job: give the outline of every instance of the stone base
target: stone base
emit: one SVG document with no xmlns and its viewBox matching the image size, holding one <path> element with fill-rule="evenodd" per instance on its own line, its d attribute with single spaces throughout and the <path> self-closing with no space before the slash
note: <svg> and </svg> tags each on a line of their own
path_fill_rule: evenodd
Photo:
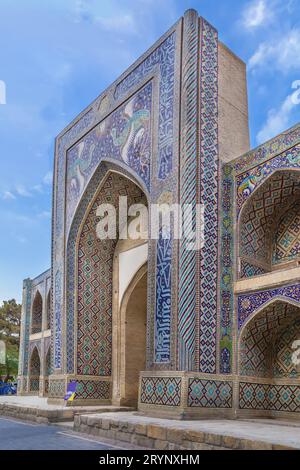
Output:
<svg viewBox="0 0 300 470">
<path fill-rule="evenodd" d="M 255 422 L 219 420 L 211 421 L 180 421 L 147 417 L 132 413 L 112 413 L 104 414 L 75 415 L 74 430 L 80 432 L 99 437 L 118 440 L 140 446 L 146 449 L 173 450 L 264 450 L 283 450 L 300 449 L 300 426 L 278 425 Z"/>
<path fill-rule="evenodd" d="M 275 379 L 251 377 L 243 377 L 235 375 L 216 375 L 191 372 L 169 371 L 143 371 L 140 376 L 138 410 L 148 416 L 156 416 L 177 419 L 200 419 L 204 418 L 227 419 L 247 418 L 251 417 L 293 419 L 300 421 L 300 380 L 290 379 Z"/>
<path fill-rule="evenodd" d="M 95 412 L 99 413 L 104 412 L 125 412 L 132 411 L 131 408 L 107 406 L 66 406 L 66 402 L 53 404 L 51 405 L 47 403 L 47 399 L 32 395 L 30 396 L 12 396 L 0 397 L 0 415 L 12 417 L 18 419 L 32 421 L 45 424 L 66 421 L 73 421 L 76 414 L 81 413 L 86 413 Z"/>
</svg>

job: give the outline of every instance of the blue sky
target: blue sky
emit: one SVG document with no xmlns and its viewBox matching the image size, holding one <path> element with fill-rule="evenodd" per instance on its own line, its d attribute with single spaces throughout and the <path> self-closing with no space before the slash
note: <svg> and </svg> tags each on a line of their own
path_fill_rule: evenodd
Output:
<svg viewBox="0 0 300 470">
<path fill-rule="evenodd" d="M 46 0 L 0 0 L 0 80 L 6 84 L 6 104 L 0 104 L 0 215 L 1 219 L 0 242 L 0 301 L 14 297 L 21 301 L 22 280 L 27 277 L 33 277 L 50 267 L 51 187 L 54 138 L 70 121 L 180 17 L 187 8 L 194 8 L 219 30 L 220 39 L 247 63 L 251 138 L 252 147 L 300 121 L 300 105 L 293 99 L 300 81 L 300 0 L 281 1 L 277 0 Z"/>
</svg>

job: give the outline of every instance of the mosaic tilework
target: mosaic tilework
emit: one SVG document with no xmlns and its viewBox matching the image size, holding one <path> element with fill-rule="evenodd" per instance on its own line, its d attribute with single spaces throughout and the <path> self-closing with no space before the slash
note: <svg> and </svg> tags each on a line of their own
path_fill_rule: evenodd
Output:
<svg viewBox="0 0 300 470">
<path fill-rule="evenodd" d="M 38 349 L 35 347 L 32 354 L 31 353 L 30 364 L 30 374 L 35 376 L 38 375 L 39 377 L 40 373 L 40 359 Z"/>
<path fill-rule="evenodd" d="M 53 335 L 54 357 L 54 365 L 56 369 L 61 369 L 61 354 L 62 340 L 61 329 L 63 301 L 63 275 L 64 235 L 63 231 L 64 225 L 65 195 L 65 153 L 75 138 L 92 125 L 94 118 L 94 114 L 91 108 L 58 140 L 57 147 L 57 151 L 55 177 L 55 184 L 56 192 L 54 195 L 54 215 L 52 231 L 52 278 L 54 305 L 54 331 Z"/>
<path fill-rule="evenodd" d="M 173 136 L 174 114 L 173 107 L 175 82 L 174 77 L 176 32 L 172 31 L 164 40 L 141 64 L 136 67 L 116 86 L 114 94 L 115 103 L 111 103 L 112 106 L 117 106 L 116 100 L 120 101 L 128 96 L 130 91 L 134 89 L 151 74 L 158 75 L 160 81 L 158 111 L 159 115 L 158 134 L 158 155 L 157 176 L 159 180 L 164 181 L 168 178 L 173 168 Z M 97 110 L 101 102 L 95 104 L 94 108 L 90 108 L 57 142 L 57 152 L 55 178 L 55 185 L 56 189 L 53 231 L 52 260 L 53 284 L 55 289 L 53 293 L 55 307 L 54 312 L 55 320 L 54 345 L 55 367 L 60 369 L 61 365 L 61 309 L 64 304 L 63 286 L 64 278 L 63 268 L 64 242 L 63 223 L 64 225 L 65 189 L 64 158 L 66 152 L 74 141 L 90 128 L 97 118 Z"/>
<path fill-rule="evenodd" d="M 216 350 L 217 316 L 218 265 L 218 192 L 219 170 L 218 147 L 218 32 L 205 20 L 201 18 L 200 81 L 200 201 L 204 206 L 204 245 L 201 251 L 200 264 L 200 274 L 199 325 L 199 371 L 213 374 L 216 370 Z"/>
<path fill-rule="evenodd" d="M 174 110 L 173 112 L 174 90 L 175 54 L 175 49 L 176 33 L 174 32 L 167 37 L 161 45 L 142 62 L 139 66 L 117 85 L 114 95 L 116 99 L 119 99 L 127 93 L 131 88 L 139 83 L 143 78 L 151 73 L 158 65 L 160 70 L 160 86 L 159 109 L 159 123 L 158 134 L 159 138 L 158 147 L 158 156 L 157 175 L 158 179 L 163 180 L 167 179 L 171 172 L 173 167 L 173 138 L 174 134 L 173 125 Z"/>
<path fill-rule="evenodd" d="M 31 356 L 33 350 L 36 348 L 38 352 L 40 357 L 41 357 L 41 341 L 40 339 L 38 340 L 30 341 L 29 344 L 29 355 Z"/>
<path fill-rule="evenodd" d="M 41 295 L 39 291 L 37 291 L 34 298 L 33 303 L 32 311 L 31 330 L 31 334 L 38 333 L 42 331 L 42 319 L 43 307 L 43 303 Z"/>
<path fill-rule="evenodd" d="M 30 326 L 31 318 L 31 296 L 32 282 L 29 278 L 23 281 L 23 300 L 22 304 L 23 312 L 24 317 L 21 323 L 20 348 L 19 361 L 19 375 L 28 375 L 29 347 Z"/>
<path fill-rule="evenodd" d="M 221 202 L 220 247 L 221 245 L 220 254 L 221 259 L 220 268 L 220 307 L 221 311 L 220 326 L 220 372 L 226 374 L 231 373 L 232 363 L 232 323 L 233 301 L 233 233 L 233 173 L 231 165 L 223 165 L 221 173 Z"/>
<path fill-rule="evenodd" d="M 237 197 L 237 216 L 241 208 L 244 203 L 249 196 L 260 185 L 275 171 L 284 169 L 299 168 L 300 160 L 300 145 L 298 145 L 277 156 L 261 165 L 258 165 L 252 169 L 246 172 L 241 174 L 236 177 Z"/>
<path fill-rule="evenodd" d="M 300 374 L 292 360 L 292 356 L 294 351 L 292 347 L 293 342 L 300 339 L 300 321 L 298 317 L 293 323 L 288 326 L 283 333 L 279 337 L 274 349 L 274 355 L 273 376 L 277 378 L 287 377 L 292 378 L 298 378 Z"/>
<path fill-rule="evenodd" d="M 182 124 L 180 162 L 180 202 L 182 207 L 186 204 L 195 204 L 197 200 L 197 122 L 198 111 L 197 90 L 198 62 L 198 35 L 199 21 L 197 15 L 191 15 L 184 20 L 182 80 L 183 87 L 182 92 Z M 195 229 L 195 219 L 191 217 L 189 223 L 185 227 L 185 238 L 180 239 L 179 263 L 178 328 L 178 344 L 179 366 L 180 370 L 192 370 L 195 366 L 196 328 L 196 252 L 188 249 L 186 238 L 191 239 Z"/>
<path fill-rule="evenodd" d="M 169 406 L 179 406 L 181 399 L 181 382 L 182 382 L 180 377 L 143 377 L 141 383 L 141 403 L 148 404 L 162 405 Z"/>
<path fill-rule="evenodd" d="M 283 152 L 290 148 L 299 143 L 300 139 L 300 126 L 298 125 L 281 134 L 280 134 L 271 140 L 254 149 L 246 153 L 241 157 L 236 160 L 235 165 L 235 171 L 239 173 L 243 172 L 251 168 L 259 163 L 262 163 Z"/>
<path fill-rule="evenodd" d="M 55 354 L 54 357 L 55 368 L 59 369 L 61 366 L 61 359 L 62 337 L 62 328 L 61 309 L 63 304 L 62 289 L 62 270 L 58 269 L 55 274 L 54 289 L 55 294 L 54 299 L 54 305 L 55 317 L 54 319 L 55 333 L 53 341 Z"/>
<path fill-rule="evenodd" d="M 96 215 L 97 207 L 103 203 L 109 203 L 118 209 L 119 196 L 127 196 L 128 208 L 132 203 L 145 202 L 143 192 L 127 179 L 115 173 L 110 173 L 102 185 L 85 221 L 79 238 L 78 255 L 78 302 L 77 325 L 77 374 L 84 375 L 109 376 L 111 372 L 112 323 L 112 276 L 114 251 L 117 240 L 98 240 L 96 233 L 96 226 L 99 219 Z"/>
<path fill-rule="evenodd" d="M 231 382 L 227 381 L 204 380 L 204 379 L 193 378 L 189 379 L 188 394 L 188 406 L 192 407 L 215 408 L 232 408 L 232 401 L 233 387 Z"/>
<path fill-rule="evenodd" d="M 274 351 L 277 347 L 279 339 L 284 331 L 290 331 L 293 326 L 296 319 L 299 318 L 298 308 L 293 305 L 280 302 L 275 302 L 254 317 L 250 323 L 246 327 L 243 333 L 240 344 L 240 374 L 244 376 L 269 377 L 273 377 Z M 282 346 L 282 354 L 288 351 Z"/>
<path fill-rule="evenodd" d="M 300 411 L 300 385 L 284 385 L 264 384 L 241 382 L 240 384 L 239 395 L 239 409 L 245 409 L 275 411 L 296 412 Z"/>
<path fill-rule="evenodd" d="M 282 212 L 287 210 L 294 200 L 300 196 L 300 184 L 298 179 L 292 172 L 277 172 L 263 185 L 256 192 L 245 208 L 241 221 L 240 248 L 240 256 L 246 256 L 257 260 L 263 263 L 271 263 L 272 244 L 274 240 L 269 236 L 270 232 L 274 232 L 274 226 L 282 215 Z"/>
<path fill-rule="evenodd" d="M 32 392 L 37 392 L 39 391 L 40 381 L 38 376 L 38 378 L 30 377 L 29 382 L 29 391 Z"/>
<path fill-rule="evenodd" d="M 106 381 L 79 380 L 78 379 L 76 391 L 75 400 L 82 399 L 95 399 L 102 400 L 100 399 L 106 400 L 110 399 L 111 395 L 111 386 L 110 382 Z"/>
<path fill-rule="evenodd" d="M 244 294 L 238 296 L 238 324 L 239 330 L 245 322 L 254 312 L 265 304 L 277 298 L 284 298 L 289 299 L 293 301 L 299 302 L 300 307 L 300 284 L 295 284 L 272 289 L 259 291 L 251 294 Z"/>
<path fill-rule="evenodd" d="M 162 230 L 161 230 L 159 240 L 157 246 L 156 284 L 156 308 L 155 331 L 155 362 L 161 363 L 170 361 L 170 339 L 171 305 L 171 273 L 172 251 L 172 239 L 163 239 Z"/>
<path fill-rule="evenodd" d="M 251 277 L 264 274 L 266 271 L 265 269 L 261 267 L 248 262 L 249 261 L 241 260 L 241 270 L 240 277 L 243 278 Z"/>
<path fill-rule="evenodd" d="M 35 392 L 39 390 L 39 379 L 41 366 L 39 353 L 37 347 L 34 347 L 33 351 L 30 358 L 30 362 L 29 383 L 30 391 Z"/>
<path fill-rule="evenodd" d="M 46 328 L 49 329 L 51 328 L 51 315 L 52 317 L 51 310 L 51 292 L 50 290 L 47 296 L 47 312 L 46 310 L 47 316 L 46 314 L 47 321 Z"/>
<path fill-rule="evenodd" d="M 65 394 L 66 389 L 65 384 L 65 380 L 63 379 L 52 379 L 52 377 L 50 381 L 49 379 L 49 385 L 48 396 L 51 398 L 63 398 Z"/>
<path fill-rule="evenodd" d="M 272 263 L 275 264 L 292 260 L 300 256 L 300 202 L 298 201 L 290 207 L 283 217 L 279 220 L 277 231 L 276 230 L 273 246 Z"/>
<path fill-rule="evenodd" d="M 74 147 L 67 152 L 67 200 L 66 219 L 67 233 L 77 204 L 85 189 L 90 178 L 102 159 L 108 156 L 112 158 L 123 162 L 139 175 L 149 190 L 150 179 L 151 129 L 152 82 L 150 82 L 131 98 L 127 103 L 123 105 L 82 138 Z"/>
</svg>

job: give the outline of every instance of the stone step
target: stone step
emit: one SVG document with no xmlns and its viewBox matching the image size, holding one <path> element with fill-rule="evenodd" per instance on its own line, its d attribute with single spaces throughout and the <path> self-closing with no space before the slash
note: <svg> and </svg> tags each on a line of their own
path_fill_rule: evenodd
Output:
<svg viewBox="0 0 300 470">
<path fill-rule="evenodd" d="M 98 437 L 117 440 L 140 446 L 146 449 L 175 450 L 284 450 L 300 449 L 300 430 L 282 425 L 276 427 L 272 424 L 232 420 L 214 420 L 184 421 L 154 418 L 140 415 L 136 413 L 128 412 L 129 413 L 91 414 L 79 414 L 74 417 L 74 431 L 84 433 Z"/>
<path fill-rule="evenodd" d="M 5 397 L 5 399 L 1 397 L 0 402 L 0 415 L 12 417 L 18 419 L 37 422 L 38 423 L 46 423 L 73 422 L 76 414 L 81 413 L 86 415 L 90 413 L 96 413 L 125 412 L 132 411 L 133 408 L 102 405 L 96 406 L 71 406 L 73 407 L 48 405 L 45 400 L 36 397 L 35 401 L 30 397 Z"/>
</svg>

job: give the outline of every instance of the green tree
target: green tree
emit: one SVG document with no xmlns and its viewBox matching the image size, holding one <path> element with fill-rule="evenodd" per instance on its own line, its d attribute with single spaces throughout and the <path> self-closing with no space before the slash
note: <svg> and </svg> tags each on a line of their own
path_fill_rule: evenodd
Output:
<svg viewBox="0 0 300 470">
<path fill-rule="evenodd" d="M 19 347 L 21 316 L 21 305 L 17 303 L 15 299 L 4 301 L 0 308 L 0 340 L 4 341 L 6 345 L 6 364 L 0 365 L 0 375 L 10 376 L 11 375 L 17 375 L 18 367 L 18 359 Z"/>
</svg>

